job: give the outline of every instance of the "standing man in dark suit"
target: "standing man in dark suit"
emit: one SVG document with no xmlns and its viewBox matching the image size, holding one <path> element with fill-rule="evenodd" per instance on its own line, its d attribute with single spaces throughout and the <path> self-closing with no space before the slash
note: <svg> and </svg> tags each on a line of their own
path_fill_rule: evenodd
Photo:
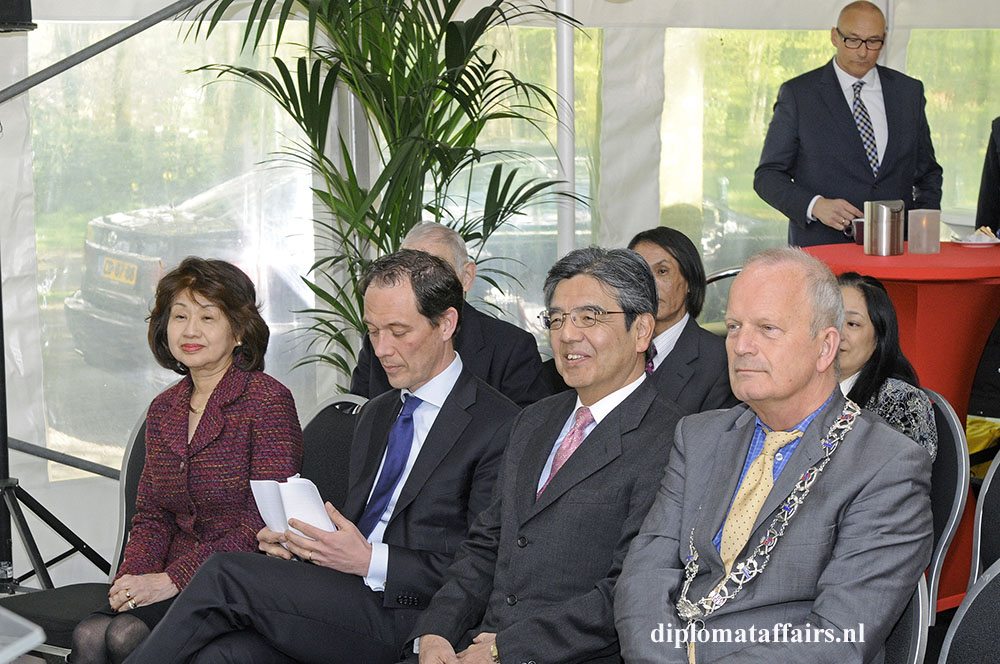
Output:
<svg viewBox="0 0 1000 664">
<path fill-rule="evenodd" d="M 454 271 L 444 261 L 423 252 L 404 250 L 374 261 L 361 284 L 372 348 L 395 388 L 367 402 L 359 415 L 351 455 L 349 491 L 342 512 L 326 504 L 337 531 L 329 533 L 292 519 L 288 523 L 306 535 L 262 529 L 257 538 L 266 554 L 216 555 L 204 564 L 159 626 L 129 660 L 133 662 L 268 663 L 300 662 L 370 664 L 395 662 L 419 611 L 428 604 L 475 516 L 488 504 L 516 406 L 465 369 L 461 357 L 452 349 L 452 336 L 459 325 L 463 291 Z"/>
<path fill-rule="evenodd" d="M 754 180 L 754 188 L 763 200 L 789 218 L 788 242 L 795 247 L 851 241 L 843 232 L 854 218 L 863 217 L 864 201 L 903 199 L 906 208 L 940 209 L 942 170 L 936 161 L 924 108 L 923 83 L 892 69 L 875 65 L 886 36 L 885 18 L 878 6 L 861 0 L 845 6 L 830 34 L 837 56 L 828 64 L 784 83 L 780 88 Z"/>
<path fill-rule="evenodd" d="M 646 352 L 653 331 L 657 289 L 642 259 L 632 251 L 591 248 L 573 251 L 552 266 L 544 286 L 547 309 L 543 314 L 559 372 L 572 389 L 527 408 L 514 424 L 493 501 L 474 524 L 442 587 L 413 630 L 421 664 L 471 662 L 620 662 L 612 614 L 612 594 L 626 550 L 650 504 L 671 444 L 671 434 L 680 412 L 660 395 L 644 372 Z"/>
<path fill-rule="evenodd" d="M 930 455 L 875 415 L 846 400 L 838 388 L 838 355 L 844 308 L 836 280 L 825 265 L 796 248 L 771 249 L 751 257 L 732 285 L 726 317 L 732 390 L 747 406 L 686 416 L 678 426 L 667 470 L 655 501 L 629 551 L 615 594 L 615 619 L 626 663 L 711 662 L 746 664 L 762 662 L 881 662 L 882 646 L 931 559 Z"/>
<path fill-rule="evenodd" d="M 677 405 L 686 414 L 734 406 L 737 402 L 730 388 L 724 340 L 699 326 L 696 319 L 701 312 L 706 290 L 706 277 L 700 255 L 691 240 L 681 232 L 671 228 L 661 226 L 641 232 L 631 239 L 628 247 L 641 255 L 650 267 L 657 285 L 658 307 L 647 369 L 662 394 Z"/>
<path fill-rule="evenodd" d="M 985 157 L 981 180 L 977 209 L 976 222 L 976 227 L 987 226 L 996 234 L 1000 231 L 1000 116 L 993 120 Z"/>
<path fill-rule="evenodd" d="M 549 382 L 542 376 L 542 364 L 534 337 L 526 331 L 512 324 L 482 313 L 467 303 L 462 304 L 462 326 L 456 335 L 453 345 L 470 372 L 490 384 L 522 408 L 550 394 Z M 416 225 L 403 240 L 402 248 L 423 251 L 440 258 L 453 267 L 466 293 L 471 289 L 476 277 L 476 263 L 469 259 L 465 242 L 456 231 L 439 223 L 430 222 Z M 374 360 L 370 341 L 366 336 L 358 356 L 358 364 L 352 374 L 350 393 L 370 398 L 391 389 L 390 383 L 380 363 Z"/>
</svg>

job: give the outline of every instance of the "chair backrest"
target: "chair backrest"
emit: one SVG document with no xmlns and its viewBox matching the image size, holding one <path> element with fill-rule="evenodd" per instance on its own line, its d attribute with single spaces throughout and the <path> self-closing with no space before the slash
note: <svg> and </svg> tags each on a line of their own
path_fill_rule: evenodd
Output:
<svg viewBox="0 0 1000 664">
<path fill-rule="evenodd" d="M 940 664 L 967 664 L 981 662 L 993 662 L 997 660 L 1000 647 L 1000 632 L 997 628 L 1000 620 L 1000 560 L 988 568 L 964 597 L 949 627 L 944 640 L 938 662 Z"/>
<path fill-rule="evenodd" d="M 975 511 L 973 538 L 973 557 L 969 585 L 970 589 L 979 577 L 982 570 L 987 569 L 1000 559 L 1000 481 L 994 478 L 1000 463 L 992 463 L 980 490 Z"/>
<path fill-rule="evenodd" d="M 112 559 L 110 578 L 113 579 L 123 559 L 125 547 L 132 525 L 132 520 L 136 511 L 136 504 L 139 481 L 145 462 L 145 437 L 146 411 L 144 410 L 133 428 L 123 456 L 119 485 L 119 522 L 115 553 Z"/>
<path fill-rule="evenodd" d="M 301 475 L 314 481 L 322 498 L 338 508 L 342 507 L 348 489 L 350 454 L 356 414 L 367 399 L 346 393 L 330 399 L 320 405 L 303 429 L 303 439 L 304 449 Z"/>
<path fill-rule="evenodd" d="M 926 579 L 921 575 L 918 583 L 903 613 L 891 631 L 885 643 L 885 655 L 884 664 L 922 664 L 927 646 L 930 609 Z"/>
<path fill-rule="evenodd" d="M 954 410 L 944 397 L 932 390 L 924 388 L 925 392 L 932 402 L 937 426 L 938 440 L 938 452 L 932 468 L 931 493 L 931 507 L 933 520 L 934 546 L 928 574 L 928 593 L 931 606 L 936 608 L 941 572 L 947 551 L 957 529 L 969 490 L 969 461 L 964 429 Z M 931 610 L 930 625 L 935 625 L 935 611 Z"/>
</svg>

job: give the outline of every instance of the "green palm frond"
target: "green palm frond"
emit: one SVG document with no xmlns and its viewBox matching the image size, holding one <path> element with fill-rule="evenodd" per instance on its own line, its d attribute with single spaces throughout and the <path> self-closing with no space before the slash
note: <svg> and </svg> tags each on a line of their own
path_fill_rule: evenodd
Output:
<svg viewBox="0 0 1000 664">
<path fill-rule="evenodd" d="M 241 48 L 253 51 L 273 45 L 272 72 L 222 63 L 201 67 L 220 78 L 247 81 L 269 96 L 302 130 L 304 139 L 293 141 L 277 157 L 305 162 L 315 173 L 315 196 L 325 213 L 316 221 L 317 241 L 323 248 L 305 281 L 316 297 L 316 307 L 305 312 L 312 319 L 309 352 L 299 363 L 321 361 L 349 374 L 355 356 L 351 332 L 363 332 L 363 301 L 356 288 L 371 258 L 395 251 L 411 227 L 428 217 L 449 224 L 463 236 L 477 256 L 491 235 L 534 205 L 560 195 L 556 180 L 524 177 L 518 167 L 501 163 L 524 156 L 476 147 L 485 128 L 498 121 L 524 122 L 539 129 L 556 116 L 552 92 L 537 83 L 522 80 L 501 66 L 498 52 L 482 40 L 489 31 L 528 19 L 574 20 L 537 2 L 492 1 L 465 21 L 454 20 L 460 0 L 210 0 L 194 11 L 193 38 L 210 38 L 220 23 L 239 7 L 246 12 Z M 375 144 L 378 176 L 365 187 L 368 177 L 358 173 L 345 137 L 329 135 L 337 87 L 347 88 L 362 108 Z M 293 19 L 305 21 L 306 35 L 297 58 L 278 58 L 278 46 L 288 46 L 285 29 Z M 493 162 L 484 201 L 470 202 L 473 168 Z M 508 272 L 491 266 L 481 271 L 483 280 L 499 288 L 498 280 L 516 280 Z"/>
</svg>

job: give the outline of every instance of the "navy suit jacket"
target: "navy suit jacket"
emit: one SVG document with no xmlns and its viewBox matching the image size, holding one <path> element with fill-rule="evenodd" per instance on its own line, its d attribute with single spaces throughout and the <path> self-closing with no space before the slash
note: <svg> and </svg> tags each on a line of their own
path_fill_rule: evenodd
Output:
<svg viewBox="0 0 1000 664">
<path fill-rule="evenodd" d="M 988 226 L 995 232 L 1000 231 L 1000 116 L 992 122 L 992 129 L 987 148 L 982 175 L 977 209 L 976 226 Z"/>
<path fill-rule="evenodd" d="M 689 317 L 685 327 L 672 350 L 653 373 L 651 378 L 663 396 L 676 403 L 684 414 L 691 414 L 713 409 L 731 407 L 738 403 L 731 390 L 729 380 L 727 354 L 724 340 L 699 326 L 693 317 Z"/>
<path fill-rule="evenodd" d="M 386 608 L 423 609 L 440 586 L 444 575 L 475 517 L 488 505 L 511 425 L 519 409 L 507 399 L 464 369 L 431 427 L 398 499 L 382 539 L 389 547 L 388 568 L 383 601 Z M 398 390 L 392 390 L 367 402 L 358 415 L 350 461 L 350 485 L 342 512 L 355 523 L 363 513 L 388 442 L 388 436 L 402 406 Z"/>
<path fill-rule="evenodd" d="M 844 234 L 816 221 L 807 223 L 806 213 L 813 196 L 845 199 L 863 212 L 864 201 L 902 199 L 907 209 L 940 209 L 942 170 L 936 161 L 924 108 L 925 102 L 922 82 L 881 65 L 877 67 L 885 103 L 888 139 L 877 177 L 873 176 L 853 115 L 840 87 L 832 60 L 824 66 L 785 82 L 780 88 L 754 180 L 754 188 L 761 198 L 789 218 L 788 242 L 795 247 L 851 241 Z"/>
<path fill-rule="evenodd" d="M 467 369 L 523 408 L 551 393 L 549 382 L 543 377 L 541 360 L 534 337 L 524 330 L 509 323 L 484 314 L 465 302 L 461 315 L 460 327 L 455 340 L 455 348 Z M 372 398 L 392 389 L 384 370 L 375 356 L 369 338 L 365 335 L 356 367 L 352 374 L 350 392 L 368 398 Z"/>
</svg>

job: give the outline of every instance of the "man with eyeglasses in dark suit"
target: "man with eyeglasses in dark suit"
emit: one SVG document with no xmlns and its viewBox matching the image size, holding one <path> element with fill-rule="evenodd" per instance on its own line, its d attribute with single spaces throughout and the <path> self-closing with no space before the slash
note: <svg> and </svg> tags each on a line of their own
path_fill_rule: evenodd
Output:
<svg viewBox="0 0 1000 664">
<path fill-rule="evenodd" d="M 796 247 L 852 241 L 845 233 L 854 218 L 863 217 L 864 201 L 902 199 L 907 209 L 940 209 L 942 170 L 936 161 L 926 117 L 922 82 L 876 63 L 885 43 L 886 21 L 880 9 L 870 2 L 860 1 L 844 6 L 830 35 L 837 54 L 828 64 L 784 83 L 780 88 L 754 180 L 754 189 L 764 201 L 789 217 L 788 243 Z"/>
<path fill-rule="evenodd" d="M 474 522 L 442 586 L 414 626 L 420 664 L 524 662 L 614 664 L 621 662 L 612 612 L 613 592 L 626 552 L 652 502 L 665 465 L 680 411 L 661 395 L 644 370 L 658 302 L 653 276 L 641 256 L 631 250 L 590 248 L 572 251 L 551 267 L 544 285 L 546 309 L 540 318 L 549 332 L 557 369 L 571 389 L 527 407 L 513 424 L 492 503 Z"/>
</svg>

